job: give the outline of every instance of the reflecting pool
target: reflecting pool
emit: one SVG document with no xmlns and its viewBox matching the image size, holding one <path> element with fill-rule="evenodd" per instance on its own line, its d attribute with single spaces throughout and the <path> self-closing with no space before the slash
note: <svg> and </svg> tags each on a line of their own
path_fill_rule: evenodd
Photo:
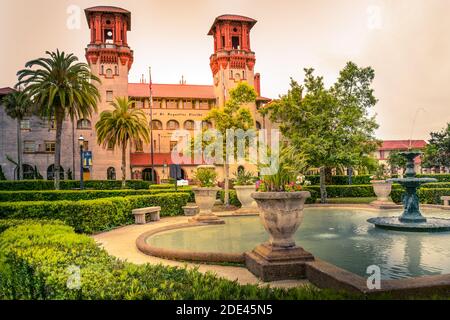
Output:
<svg viewBox="0 0 450 320">
<path fill-rule="evenodd" d="M 367 266 L 376 265 L 380 267 L 383 279 L 396 279 L 450 273 L 450 232 L 438 233 L 422 233 L 391 231 L 376 228 L 367 222 L 370 217 L 385 216 L 387 212 L 359 209 L 306 208 L 304 221 L 296 235 L 297 244 L 314 254 L 316 257 L 362 276 L 366 276 Z M 268 236 L 261 224 L 258 217 L 227 217 L 225 225 L 195 227 L 168 231 L 152 236 L 146 240 L 151 246 L 188 251 L 209 252 L 239 253 L 250 251 L 259 244 L 268 240 Z M 450 211 L 424 209 L 423 214 L 427 217 L 450 218 Z M 399 211 L 389 211 L 388 215 L 399 216 Z"/>
</svg>

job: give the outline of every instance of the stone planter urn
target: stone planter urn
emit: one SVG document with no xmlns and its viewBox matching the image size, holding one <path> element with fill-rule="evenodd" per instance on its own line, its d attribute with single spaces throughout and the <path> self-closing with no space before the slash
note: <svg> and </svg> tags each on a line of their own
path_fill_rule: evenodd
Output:
<svg viewBox="0 0 450 320">
<path fill-rule="evenodd" d="M 252 194 L 259 208 L 261 221 L 264 227 L 270 236 L 268 243 L 262 244 L 249 253 L 246 253 L 246 265 L 249 270 L 264 281 L 271 281 L 301 278 L 306 276 L 306 271 L 305 263 L 314 260 L 313 255 L 302 248 L 297 246 L 293 237 L 303 221 L 303 210 L 306 199 L 311 196 L 309 192 L 261 192 Z"/>
<path fill-rule="evenodd" d="M 235 214 L 254 214 L 259 212 L 258 207 L 255 201 L 252 197 L 252 195 L 255 191 L 256 189 L 255 185 L 248 185 L 246 186 L 234 186 L 237 196 L 241 204 L 242 205 L 240 209 L 235 212 Z"/>
<path fill-rule="evenodd" d="M 392 188 L 392 183 L 391 181 L 381 180 L 372 180 L 371 183 L 373 187 L 374 192 L 377 196 L 377 200 L 372 202 L 371 205 L 377 207 L 377 208 L 386 209 L 397 207 L 389 198 Z"/>
<path fill-rule="evenodd" d="M 195 197 L 195 201 L 200 211 L 197 215 L 189 221 L 197 223 L 214 224 L 224 224 L 225 222 L 214 214 L 213 215 L 212 208 L 215 206 L 217 194 L 221 189 L 217 187 L 198 187 L 192 189 L 194 193 Z"/>
</svg>

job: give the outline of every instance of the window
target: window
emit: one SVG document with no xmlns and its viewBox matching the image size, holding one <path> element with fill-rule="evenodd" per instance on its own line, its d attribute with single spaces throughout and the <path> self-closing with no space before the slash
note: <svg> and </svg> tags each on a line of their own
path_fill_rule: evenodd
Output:
<svg viewBox="0 0 450 320">
<path fill-rule="evenodd" d="M 56 144 L 54 141 L 46 141 L 45 144 L 45 152 L 49 153 L 53 153 L 55 152 L 55 148 Z"/>
<path fill-rule="evenodd" d="M 35 142 L 33 141 L 24 141 L 24 145 L 23 150 L 24 153 L 34 153 L 35 151 Z"/>
<path fill-rule="evenodd" d="M 104 31 L 104 35 L 105 43 L 109 44 L 113 44 L 114 40 L 113 42 L 113 37 L 114 35 L 112 30 L 110 29 L 105 29 Z"/>
<path fill-rule="evenodd" d="M 193 109 L 193 101 L 191 100 L 183 100 L 183 109 Z"/>
<path fill-rule="evenodd" d="M 234 79 L 233 69 L 232 71 L 231 69 L 230 74 L 230 79 Z"/>
<path fill-rule="evenodd" d="M 171 152 L 177 149 L 178 142 L 176 141 L 171 141 L 170 144 L 170 150 Z"/>
<path fill-rule="evenodd" d="M 22 130 L 31 130 L 31 124 L 29 119 L 25 119 L 20 122 L 21 131 Z"/>
<path fill-rule="evenodd" d="M 178 101 L 174 99 L 171 99 L 167 100 L 167 109 L 178 109 Z"/>
<path fill-rule="evenodd" d="M 52 118 L 50 120 L 49 118 L 48 124 L 48 128 L 51 130 L 56 130 L 56 120 Z"/>
<path fill-rule="evenodd" d="M 203 121 L 202 124 L 202 128 L 203 130 L 207 129 L 211 129 L 212 127 L 212 126 L 211 122 L 207 121 Z"/>
<path fill-rule="evenodd" d="M 116 172 L 115 168 L 111 167 L 107 169 L 107 180 L 116 180 Z"/>
<path fill-rule="evenodd" d="M 158 120 L 153 120 L 152 123 L 152 129 L 155 130 L 162 130 L 163 128 L 162 122 Z"/>
<path fill-rule="evenodd" d="M 135 152 L 138 153 L 142 153 L 143 151 L 143 142 L 142 140 L 139 140 L 135 141 Z"/>
<path fill-rule="evenodd" d="M 160 109 L 162 106 L 162 100 L 160 99 L 155 99 L 154 98 L 152 107 L 156 109 Z"/>
<path fill-rule="evenodd" d="M 175 120 L 170 120 L 169 122 L 168 120 L 167 126 L 167 130 L 175 130 L 179 129 L 179 123 Z"/>
<path fill-rule="evenodd" d="M 115 75 L 119 75 L 119 71 L 118 66 L 115 66 Z"/>
<path fill-rule="evenodd" d="M 82 119 L 77 122 L 77 129 L 84 130 L 91 130 L 92 128 L 91 121 L 87 119 Z"/>
<path fill-rule="evenodd" d="M 261 130 L 262 128 L 261 123 L 257 121 L 256 122 L 256 128 L 257 130 Z"/>
<path fill-rule="evenodd" d="M 108 141 L 107 148 L 107 149 L 111 151 L 112 150 L 114 150 L 114 143 L 112 141 Z"/>
<path fill-rule="evenodd" d="M 209 108 L 209 101 L 207 100 L 201 100 L 200 103 L 200 109 L 204 110 L 208 110 Z"/>
<path fill-rule="evenodd" d="M 187 130 L 194 130 L 195 128 L 195 122 L 191 120 L 187 120 L 184 124 L 184 129 Z"/>
<path fill-rule="evenodd" d="M 113 102 L 113 91 L 106 91 L 106 101 L 109 102 Z"/>
<path fill-rule="evenodd" d="M 225 36 L 223 36 L 221 37 L 222 41 L 222 47 L 225 47 L 226 45 L 225 40 Z"/>
<path fill-rule="evenodd" d="M 35 172 L 34 168 L 30 165 L 26 164 L 23 164 L 22 167 L 23 175 L 23 179 L 26 180 L 31 180 L 35 179 Z"/>
<path fill-rule="evenodd" d="M 112 78 L 113 76 L 112 69 L 108 68 L 106 71 L 106 77 L 108 78 Z"/>
<path fill-rule="evenodd" d="M 232 39 L 232 48 L 235 49 L 240 49 L 240 40 L 238 36 L 233 36 Z"/>
<path fill-rule="evenodd" d="M 56 166 L 52 165 L 48 167 L 47 172 L 47 180 L 54 180 L 55 172 L 55 167 Z M 60 166 L 60 180 L 64 180 L 64 171 L 63 167 Z"/>
</svg>

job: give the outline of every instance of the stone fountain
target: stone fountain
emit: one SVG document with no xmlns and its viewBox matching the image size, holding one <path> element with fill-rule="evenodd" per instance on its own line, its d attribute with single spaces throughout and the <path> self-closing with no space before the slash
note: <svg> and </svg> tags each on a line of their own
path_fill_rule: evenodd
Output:
<svg viewBox="0 0 450 320">
<path fill-rule="evenodd" d="M 423 184 L 437 181 L 436 179 L 428 178 L 417 178 L 414 167 L 414 159 L 421 154 L 420 152 L 408 151 L 400 154 L 407 159 L 405 178 L 392 179 L 387 180 L 402 185 L 405 189 L 405 193 L 403 196 L 404 213 L 399 217 L 380 217 L 368 219 L 368 222 L 373 224 L 377 227 L 385 229 L 415 232 L 435 232 L 450 231 L 450 220 L 446 219 L 432 218 L 425 218 L 420 211 L 419 198 L 417 194 L 417 189 Z"/>
</svg>

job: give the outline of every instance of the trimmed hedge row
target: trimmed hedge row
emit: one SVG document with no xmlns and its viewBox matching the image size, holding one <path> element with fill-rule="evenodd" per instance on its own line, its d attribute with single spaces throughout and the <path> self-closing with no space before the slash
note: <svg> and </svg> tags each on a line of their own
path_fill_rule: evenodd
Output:
<svg viewBox="0 0 450 320">
<path fill-rule="evenodd" d="M 326 188 L 328 198 L 340 198 L 363 197 L 374 197 L 376 196 L 373 190 L 373 185 L 327 185 Z M 320 186 L 308 186 L 308 189 L 312 190 L 320 194 Z"/>
<path fill-rule="evenodd" d="M 236 207 L 241 207 L 241 204 L 238 198 L 235 190 L 230 190 L 230 204 Z M 306 203 L 309 204 L 316 203 L 319 194 L 318 194 L 316 190 L 312 190 L 309 186 L 307 189 L 305 187 L 305 191 L 309 191 L 311 193 L 311 197 L 307 199 Z M 224 202 L 225 193 L 223 190 L 219 192 L 219 196 L 222 202 Z"/>
<path fill-rule="evenodd" d="M 418 190 L 418 195 L 421 203 L 428 204 L 442 204 L 442 200 L 440 198 L 443 196 L 450 196 L 450 188 L 424 188 Z M 391 197 L 394 202 L 399 204 L 402 203 L 402 197 L 404 193 L 403 189 L 394 189 L 391 193 Z"/>
<path fill-rule="evenodd" d="M 60 201 L 64 200 L 68 201 L 91 200 L 114 197 L 123 197 L 139 195 L 147 195 L 169 193 L 175 193 L 175 189 L 157 189 L 155 190 L 152 189 L 148 190 L 85 190 L 81 191 L 67 190 L 61 190 L 57 191 L 53 190 L 31 191 L 0 191 L 0 202 L 40 201 Z M 191 194 L 190 202 L 194 200 L 194 195 L 190 188 L 179 188 L 177 192 L 183 192 Z"/>
<path fill-rule="evenodd" d="M 133 209 L 159 205 L 162 209 L 161 216 L 175 216 L 184 214 L 182 208 L 188 203 L 191 195 L 187 193 L 164 193 L 154 195 L 121 197 L 100 199 L 96 200 L 67 201 L 13 202 L 0 203 L 0 219 L 41 219 L 60 220 L 73 227 L 77 232 L 92 233 L 109 230 L 116 227 L 133 223 L 134 219 L 131 212 Z"/>
<path fill-rule="evenodd" d="M 352 185 L 359 185 L 370 184 L 371 178 L 372 175 L 358 175 L 356 176 L 352 176 Z M 450 174 L 418 174 L 417 177 L 421 178 L 426 177 L 430 178 L 434 178 L 438 180 L 438 182 L 450 182 Z M 331 185 L 348 185 L 348 175 L 337 175 L 331 177 Z M 311 181 L 312 185 L 320 185 L 320 175 L 308 175 L 305 179 Z M 392 175 L 393 178 L 397 177 L 396 175 Z"/>
<path fill-rule="evenodd" d="M 194 269 L 170 267 L 159 265 L 136 265 L 120 261 L 108 255 L 106 251 L 98 247 L 90 237 L 74 233 L 72 228 L 64 225 L 50 225 L 37 222 L 13 227 L 0 234 L 0 299 L 5 300 L 258 300 L 293 299 L 297 300 L 312 299 L 348 299 L 360 298 L 352 295 L 324 290 L 319 290 L 309 286 L 287 289 L 278 289 L 253 285 L 243 285 L 219 278 L 211 273 L 203 274 Z"/>
<path fill-rule="evenodd" d="M 21 181 L 0 181 L 0 190 L 8 191 L 25 190 L 54 190 L 54 182 L 45 180 L 25 180 Z M 85 189 L 106 190 L 122 189 L 121 185 L 121 181 L 115 180 L 89 180 L 84 182 Z M 150 182 L 139 180 L 131 180 L 126 182 L 126 188 L 137 190 L 149 189 L 152 183 Z M 81 182 L 77 181 L 71 181 L 65 180 L 60 182 L 60 188 L 63 190 L 70 190 L 79 188 Z"/>
</svg>

